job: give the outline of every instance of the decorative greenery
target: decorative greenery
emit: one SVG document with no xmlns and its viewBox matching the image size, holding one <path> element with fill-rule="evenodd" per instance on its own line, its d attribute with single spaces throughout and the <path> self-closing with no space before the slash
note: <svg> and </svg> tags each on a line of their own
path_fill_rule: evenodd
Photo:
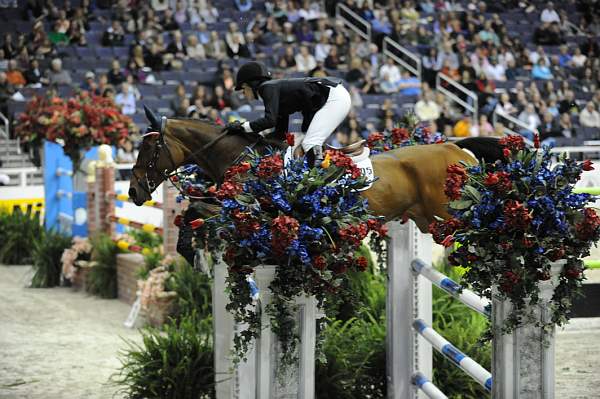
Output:
<svg viewBox="0 0 600 399">
<path fill-rule="evenodd" d="M 81 150 L 97 145 L 104 144 L 115 145 L 128 136 L 130 130 L 136 130 L 135 126 L 130 118 L 122 114 L 118 106 L 109 98 L 92 95 L 83 90 L 76 96 L 66 100 L 56 97 L 44 97 L 36 96 L 28 103 L 25 111 L 20 117 L 15 129 L 16 135 L 20 137 L 24 142 L 39 146 L 43 139 L 57 143 L 62 146 L 65 153 L 73 162 L 76 169 L 79 165 L 81 156 Z"/>
<path fill-rule="evenodd" d="M 504 147 L 504 159 L 492 164 L 477 166 L 453 165 L 448 168 L 445 192 L 452 201 L 449 205 L 452 219 L 435 222 L 429 227 L 436 241 L 448 247 L 455 242 L 461 244 L 449 257 L 449 264 L 468 268 L 462 280 L 480 295 L 491 298 L 493 286 L 498 286 L 500 298 L 511 299 L 513 309 L 502 330 L 508 332 L 529 319 L 526 305 L 539 303 L 539 283 L 551 278 L 550 272 L 552 263 L 562 259 L 566 260 L 566 265 L 562 271 L 552 299 L 552 324 L 562 325 L 567 321 L 573 298 L 580 293 L 584 267 L 581 259 L 589 254 L 590 246 L 600 238 L 600 218 L 592 208 L 585 208 L 594 199 L 589 194 L 573 194 L 573 188 L 583 170 L 592 170 L 590 161 L 580 163 L 561 155 L 553 166 L 550 150 L 526 148 L 521 136 L 510 136 L 499 141 Z"/>
<path fill-rule="evenodd" d="M 87 276 L 86 285 L 86 290 L 92 294 L 97 295 L 103 298 L 117 298 L 116 256 L 118 249 L 116 245 L 108 235 L 100 234 L 91 239 L 93 249 L 91 258 L 94 264 Z"/>
<path fill-rule="evenodd" d="M 176 269 L 171 278 L 167 280 L 166 287 L 167 290 L 176 292 L 177 296 L 175 302 L 174 312 L 172 316 L 174 320 L 178 323 L 188 315 L 195 314 L 202 320 L 207 320 L 211 318 L 212 310 L 212 290 L 210 278 L 206 274 L 197 272 L 187 262 L 182 262 L 177 265 Z"/>
<path fill-rule="evenodd" d="M 236 359 L 242 358 L 252 339 L 257 337 L 260 330 L 259 319 L 253 306 L 247 279 L 257 265 L 278 265 L 274 279 L 269 287 L 272 293 L 272 302 L 265 311 L 270 315 L 271 326 L 281 342 L 284 368 L 295 360 L 297 337 L 294 314 L 294 298 L 303 293 L 315 296 L 321 306 L 327 296 L 338 294 L 342 277 L 348 270 L 366 270 L 367 258 L 354 255 L 363 239 L 373 231 L 372 239 L 381 239 L 387 234 L 381 219 L 368 214 L 366 201 L 362 199 L 357 191 L 369 184 L 351 160 L 338 151 L 328 151 L 321 166 L 310 169 L 303 160 L 292 160 L 284 170 L 282 155 L 275 151 L 262 157 L 249 151 L 249 161 L 233 166 L 227 171 L 224 182 L 215 195 L 222 202 L 220 217 L 209 220 L 222 240 L 217 248 L 210 248 L 211 242 L 199 243 L 217 253 L 224 246 L 224 260 L 229 266 L 228 282 L 230 302 L 227 307 L 238 323 L 248 324 L 250 328 L 234 337 Z"/>
<path fill-rule="evenodd" d="M 472 310 L 440 289 L 434 287 L 432 293 L 433 329 L 441 332 L 445 338 L 489 371 L 491 364 L 491 344 L 487 342 L 481 342 L 481 338 L 489 327 L 489 322 L 484 316 Z M 452 393 L 451 398 L 481 398 L 488 397 L 489 393 L 469 376 L 437 351 L 434 351 L 433 383 L 439 387 L 444 387 L 444 391 Z M 441 262 L 435 267 L 456 282 L 461 283 L 461 274 L 458 268 L 452 267 L 446 262 Z"/>
<path fill-rule="evenodd" d="M 39 213 L 32 213 L 29 208 L 25 213 L 19 208 L 15 208 L 13 212 L 9 213 L 2 211 L 0 213 L 0 263 L 8 265 L 29 264 L 32 262 L 33 242 L 39 239 L 44 232 L 43 227 L 40 222 Z"/>
<path fill-rule="evenodd" d="M 61 256 L 65 249 L 69 248 L 71 244 L 71 238 L 55 231 L 44 231 L 43 229 L 38 237 L 28 244 L 33 247 L 33 267 L 34 273 L 31 283 L 31 288 L 46 288 L 60 285 L 62 269 Z"/>
<path fill-rule="evenodd" d="M 178 324 L 167 324 L 162 331 L 154 328 L 141 329 L 142 344 L 138 345 L 130 340 L 128 350 L 121 351 L 120 358 L 122 366 L 118 375 L 113 376 L 113 381 L 123 387 L 118 393 L 130 398 L 162 399 L 166 398 L 189 399 L 214 398 L 214 379 L 213 348 L 211 328 L 211 319 L 199 321 L 197 315 L 193 314 L 180 319 Z"/>
</svg>

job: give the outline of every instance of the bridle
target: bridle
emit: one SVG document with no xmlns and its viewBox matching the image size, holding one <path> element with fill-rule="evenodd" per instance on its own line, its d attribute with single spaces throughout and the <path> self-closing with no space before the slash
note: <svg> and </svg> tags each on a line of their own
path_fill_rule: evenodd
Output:
<svg viewBox="0 0 600 399">
<path fill-rule="evenodd" d="M 146 172 L 144 175 L 145 184 L 140 184 L 144 181 L 139 178 L 135 171 L 140 167 L 136 164 L 132 169 L 132 174 L 140 187 L 150 195 L 162 181 L 158 183 L 148 177 L 148 171 L 151 171 L 160 176 L 164 181 L 168 181 L 183 195 L 188 195 L 177 185 L 173 181 L 172 176 L 180 177 L 181 172 L 178 171 L 170 149 L 165 140 L 164 130 L 168 119 L 162 115 L 159 131 L 151 131 L 144 134 L 142 138 L 153 136 L 158 136 L 154 151 L 150 160 L 145 168 Z M 230 133 L 225 127 L 221 133 L 199 149 L 195 151 L 185 158 L 184 164 L 191 159 L 197 164 L 199 164 L 199 158 L 203 152 L 210 148 L 224 137 Z M 169 174 L 168 169 L 160 170 L 157 169 L 158 162 L 163 148 L 166 150 L 172 170 Z M 261 135 L 257 134 L 257 139 L 231 163 L 236 164 L 247 155 L 248 151 L 253 149 L 263 138 Z"/>
</svg>

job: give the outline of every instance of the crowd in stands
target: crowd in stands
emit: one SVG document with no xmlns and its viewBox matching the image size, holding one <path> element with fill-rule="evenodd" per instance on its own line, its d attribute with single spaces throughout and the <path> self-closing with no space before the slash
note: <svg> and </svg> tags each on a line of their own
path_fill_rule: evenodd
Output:
<svg viewBox="0 0 600 399">
<path fill-rule="evenodd" d="M 600 64 L 598 39 L 600 32 L 599 3 L 585 0 L 567 0 L 558 4 L 527 0 L 473 1 L 346 0 L 345 5 L 370 23 L 374 39 L 369 42 L 333 18 L 336 1 L 190 0 L 62 0 L 28 0 L 11 14 L 0 28 L 5 33 L 0 50 L 0 112 L 8 116 L 24 108 L 18 103 L 44 91 L 65 95 L 65 86 L 84 89 L 111 98 L 138 123 L 143 125 L 142 102 L 156 105 L 159 111 L 173 116 L 206 118 L 225 124 L 230 118 L 259 116 L 260 103 L 250 103 L 233 90 L 236 68 L 248 58 L 264 61 L 277 77 L 291 77 L 333 75 L 344 79 L 350 87 L 354 109 L 332 141 L 338 146 L 366 137 L 369 131 L 390 129 L 404 110 L 413 109 L 420 119 L 431 123 L 431 129 L 457 137 L 502 134 L 502 125 L 491 126 L 492 119 L 507 116 L 523 122 L 516 128 L 527 137 L 538 131 L 544 140 L 577 137 L 578 127 L 600 128 Z M 480 116 L 475 121 L 458 103 L 436 90 L 436 76 L 441 72 L 476 93 Z M 383 38 L 387 36 L 419 55 L 422 67 L 421 80 L 381 53 Z M 467 95 L 446 85 L 461 101 L 473 101 Z M 1 4 L 13 7 L 10 1 Z"/>
</svg>

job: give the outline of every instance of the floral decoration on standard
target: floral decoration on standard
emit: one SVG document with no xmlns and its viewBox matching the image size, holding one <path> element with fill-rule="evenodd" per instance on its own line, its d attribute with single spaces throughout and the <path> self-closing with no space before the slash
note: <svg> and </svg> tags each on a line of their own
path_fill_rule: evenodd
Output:
<svg viewBox="0 0 600 399">
<path fill-rule="evenodd" d="M 321 306 L 328 295 L 335 295 L 346 272 L 352 270 L 361 271 L 367 268 L 367 259 L 356 254 L 362 240 L 372 233 L 371 240 L 381 240 L 387 235 L 383 220 L 370 214 L 366 202 L 357 191 L 368 184 L 352 160 L 338 151 L 327 151 L 321 165 L 310 169 L 303 159 L 292 160 L 284 169 L 282 153 L 271 151 L 263 156 L 249 150 L 248 161 L 231 167 L 226 173 L 224 182 L 214 194 L 221 204 L 221 210 L 218 216 L 206 221 L 222 241 L 203 242 L 204 233 L 196 239 L 196 244 L 213 252 L 223 251 L 223 259 L 229 267 L 228 286 L 230 301 L 226 308 L 234 315 L 236 322 L 249 325 L 248 329 L 234 337 L 234 350 L 239 360 L 243 358 L 252 339 L 258 337 L 260 330 L 260 318 L 252 304 L 250 288 L 247 279 L 257 265 L 278 265 L 276 275 L 270 287 L 274 299 L 266 311 L 270 315 L 272 328 L 279 338 L 284 356 L 283 364 L 291 364 L 295 358 L 295 351 L 298 340 L 294 315 L 294 298 L 301 294 L 314 295 Z M 197 220 L 198 228 L 203 225 Z"/>
<path fill-rule="evenodd" d="M 451 201 L 449 205 L 452 218 L 445 221 L 436 221 L 429 226 L 436 242 L 448 247 L 456 243 L 461 244 L 448 258 L 451 265 L 466 267 L 463 281 L 480 295 L 491 299 L 493 287 L 497 287 L 501 298 L 512 300 L 513 309 L 502 329 L 507 333 L 528 320 L 527 305 L 539 303 L 539 283 L 551 279 L 551 263 L 565 259 L 566 264 L 560 273 L 552 300 L 552 320 L 546 327 L 565 324 L 568 318 L 573 299 L 580 294 L 584 268 L 582 258 L 589 255 L 591 245 L 600 239 L 600 218 L 590 204 L 595 200 L 591 195 L 574 193 L 573 189 L 582 172 L 593 169 L 590 161 L 578 162 L 561 154 L 556 163 L 552 163 L 552 156 L 547 148 L 539 149 L 539 139 L 535 140 L 536 148 L 526 148 L 521 136 L 510 136 L 500 140 L 505 158 L 492 164 L 478 166 L 452 165 L 448 169 L 445 192 Z"/>
<path fill-rule="evenodd" d="M 88 238 L 74 237 L 72 241 L 72 246 L 64 250 L 61 257 L 62 269 L 62 274 L 65 279 L 73 282 L 80 267 L 78 263 L 80 260 L 85 262 L 90 261 L 92 249 L 92 246 Z"/>
<path fill-rule="evenodd" d="M 419 124 L 412 127 L 397 127 L 389 131 L 371 133 L 367 139 L 367 144 L 373 155 L 403 147 L 417 145 L 446 143 L 447 139 L 443 134 L 439 133 L 432 134 L 427 124 Z"/>
<path fill-rule="evenodd" d="M 96 145 L 104 144 L 115 145 L 128 136 L 129 132 L 137 129 L 130 118 L 124 115 L 112 99 L 99 96 L 91 95 L 85 90 L 67 100 L 56 97 L 46 97 L 36 96 L 28 103 L 25 111 L 20 117 L 15 130 L 16 134 L 24 141 L 39 147 L 43 139 L 60 144 L 68 157 L 72 160 L 74 165 L 78 167 L 81 156 L 80 151 Z"/>
</svg>

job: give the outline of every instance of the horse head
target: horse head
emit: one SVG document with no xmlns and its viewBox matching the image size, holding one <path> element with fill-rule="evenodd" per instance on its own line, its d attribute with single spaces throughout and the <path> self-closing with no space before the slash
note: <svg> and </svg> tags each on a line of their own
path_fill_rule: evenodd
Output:
<svg viewBox="0 0 600 399">
<path fill-rule="evenodd" d="M 130 180 L 129 196 L 136 205 L 140 206 L 146 201 L 150 200 L 152 192 L 164 181 L 168 178 L 169 173 L 173 171 L 177 166 L 170 149 L 167 146 L 165 140 L 165 131 L 167 123 L 167 118 L 163 116 L 159 117 L 150 109 L 144 105 L 146 116 L 150 124 L 146 132 L 143 137 L 136 162 L 132 170 L 132 176 Z"/>
</svg>

